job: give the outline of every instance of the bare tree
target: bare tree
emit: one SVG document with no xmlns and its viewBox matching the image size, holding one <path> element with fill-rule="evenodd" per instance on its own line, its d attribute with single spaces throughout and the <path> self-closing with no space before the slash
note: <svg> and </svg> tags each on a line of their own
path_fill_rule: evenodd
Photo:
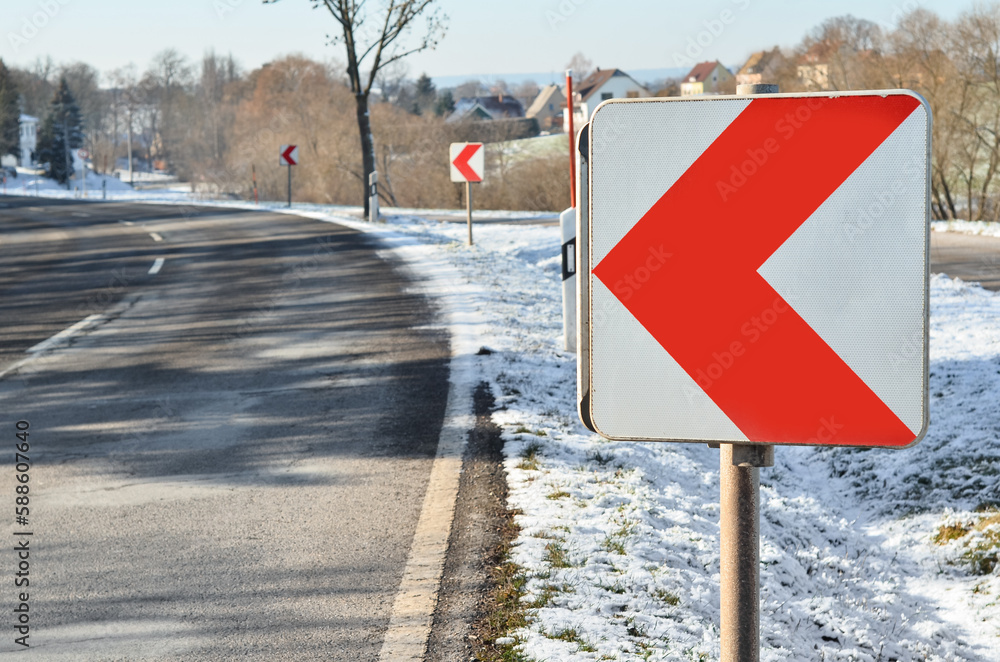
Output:
<svg viewBox="0 0 1000 662">
<path fill-rule="evenodd" d="M 577 52 L 572 57 L 565 67 L 573 71 L 573 78 L 574 86 L 589 77 L 594 71 L 594 67 L 593 62 L 589 59 L 581 52 Z"/>
<path fill-rule="evenodd" d="M 368 11 L 367 0 L 310 0 L 315 8 L 325 8 L 339 25 L 340 33 L 331 37 L 331 44 L 342 43 L 346 51 L 349 85 L 356 101 L 356 114 L 361 144 L 364 179 L 362 183 L 365 215 L 369 212 L 368 185 L 369 176 L 375 169 L 375 153 L 369 108 L 369 94 L 381 69 L 412 54 L 434 47 L 443 35 L 446 17 L 434 8 L 435 0 L 389 0 L 381 10 Z M 404 43 L 412 25 L 420 17 L 426 18 L 426 28 L 421 38 L 411 45 Z M 264 0 L 265 5 L 279 0 Z M 374 24 L 368 22 L 374 18 Z"/>
</svg>

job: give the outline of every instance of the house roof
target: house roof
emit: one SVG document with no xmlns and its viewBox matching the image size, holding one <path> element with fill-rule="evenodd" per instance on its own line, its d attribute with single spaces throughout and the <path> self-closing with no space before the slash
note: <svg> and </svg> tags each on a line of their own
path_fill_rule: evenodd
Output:
<svg viewBox="0 0 1000 662">
<path fill-rule="evenodd" d="M 566 103 L 560 98 L 562 94 L 562 88 L 554 84 L 550 84 L 541 90 L 532 103 L 524 115 L 529 118 L 534 117 L 547 109 L 548 104 L 555 102 L 562 106 Z"/>
<path fill-rule="evenodd" d="M 40 122 L 38 118 L 25 114 L 21 114 L 19 118 L 19 122 L 36 122 L 34 123 Z"/>
<path fill-rule="evenodd" d="M 776 47 L 770 51 L 761 51 L 753 53 L 737 74 L 743 75 L 750 74 L 758 74 L 763 73 L 768 67 L 777 63 L 781 58 L 781 54 L 779 49 Z"/>
<path fill-rule="evenodd" d="M 646 89 L 621 69 L 598 69 L 579 84 L 576 91 L 581 101 L 585 101 L 595 93 L 609 80 L 614 77 L 627 77 L 639 88 Z"/>
<path fill-rule="evenodd" d="M 705 82 L 715 69 L 722 66 L 719 61 L 707 61 L 696 64 L 685 77 L 683 82 Z"/>
<path fill-rule="evenodd" d="M 472 97 L 463 97 L 456 102 L 454 112 L 448 117 L 446 121 L 456 121 L 475 116 L 481 119 L 491 119 L 520 118 L 525 116 L 523 105 L 514 96 L 502 96 Z"/>
</svg>

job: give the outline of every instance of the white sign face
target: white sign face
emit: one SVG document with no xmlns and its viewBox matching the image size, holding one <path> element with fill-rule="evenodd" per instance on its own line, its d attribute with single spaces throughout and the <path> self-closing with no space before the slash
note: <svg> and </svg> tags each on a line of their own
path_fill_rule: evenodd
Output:
<svg viewBox="0 0 1000 662">
<path fill-rule="evenodd" d="M 280 149 L 279 158 L 279 165 L 284 166 L 294 166 L 299 164 L 299 150 L 297 145 L 282 145 Z"/>
<path fill-rule="evenodd" d="M 451 181 L 456 182 L 483 182 L 485 168 L 484 149 L 482 143 L 451 143 L 449 161 L 450 159 Z"/>
<path fill-rule="evenodd" d="M 85 149 L 82 149 L 78 150 L 77 154 L 80 159 L 86 160 L 90 156 L 89 152 Z"/>
<path fill-rule="evenodd" d="M 588 251 L 583 265 L 589 294 L 588 383 L 581 386 L 593 428 L 605 436 L 622 439 L 902 447 L 919 441 L 927 426 L 927 360 L 930 115 L 921 97 L 905 91 L 886 92 L 608 101 L 599 106 L 590 125 Z"/>
</svg>

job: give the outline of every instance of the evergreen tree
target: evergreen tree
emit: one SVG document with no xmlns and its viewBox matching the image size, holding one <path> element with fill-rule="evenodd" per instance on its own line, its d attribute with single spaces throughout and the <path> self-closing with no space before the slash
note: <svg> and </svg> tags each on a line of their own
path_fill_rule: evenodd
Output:
<svg viewBox="0 0 1000 662">
<path fill-rule="evenodd" d="M 0 58 L 0 156 L 8 154 L 19 154 L 19 120 L 20 114 L 18 89 L 11 73 Z"/>
<path fill-rule="evenodd" d="M 435 86 L 429 76 L 424 72 L 417 80 L 415 85 L 416 105 L 420 109 L 413 114 L 421 114 L 422 111 L 429 110 L 434 107 L 437 95 Z"/>
<path fill-rule="evenodd" d="M 455 109 L 455 105 L 453 96 L 451 90 L 445 90 L 442 94 L 438 96 L 437 102 L 435 106 L 435 114 L 439 117 L 451 114 Z"/>
<path fill-rule="evenodd" d="M 46 165 L 48 176 L 60 183 L 68 185 L 69 178 L 73 173 L 73 163 L 72 152 L 82 146 L 84 137 L 80 110 L 67 85 L 65 79 L 61 79 L 51 103 L 47 114 L 42 123 L 38 137 L 38 161 Z"/>
</svg>

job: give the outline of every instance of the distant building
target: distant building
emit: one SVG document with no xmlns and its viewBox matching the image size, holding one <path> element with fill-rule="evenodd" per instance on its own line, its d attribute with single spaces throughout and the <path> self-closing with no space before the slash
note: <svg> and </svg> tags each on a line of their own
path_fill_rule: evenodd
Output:
<svg viewBox="0 0 1000 662">
<path fill-rule="evenodd" d="M 711 62 L 707 61 L 696 64 L 681 82 L 680 88 L 681 96 L 693 96 L 709 94 L 720 94 L 724 85 L 734 78 L 731 72 L 718 61 Z"/>
<path fill-rule="evenodd" d="M 578 129 L 589 120 L 594 110 L 602 101 L 618 98 L 643 98 L 650 97 L 651 93 L 643 86 L 622 70 L 618 69 L 610 69 L 602 70 L 598 68 L 595 72 L 578 84 L 574 94 L 574 116 L 575 128 Z M 564 131 L 568 131 L 568 114 L 564 119 Z"/>
<path fill-rule="evenodd" d="M 808 90 L 831 90 L 830 79 L 830 62 L 839 49 L 839 44 L 824 40 L 814 43 L 799 59 L 797 66 L 797 74 L 800 81 Z"/>
<path fill-rule="evenodd" d="M 784 59 L 778 47 L 776 47 L 770 51 L 762 51 L 753 53 L 736 75 L 736 84 L 749 84 L 776 83 L 778 71 L 784 63 Z"/>
<path fill-rule="evenodd" d="M 540 130 L 547 131 L 560 128 L 563 122 L 563 116 L 566 106 L 565 94 L 561 86 L 550 84 L 541 90 L 529 107 L 525 114 L 527 118 L 537 120 Z"/>
<path fill-rule="evenodd" d="M 476 97 L 464 97 L 455 102 L 455 110 L 446 118 L 446 122 L 453 122 L 471 120 L 485 120 L 514 119 L 526 117 L 522 103 L 513 96 L 504 95 Z"/>
<path fill-rule="evenodd" d="M 19 120 L 20 165 L 23 167 L 32 167 L 35 165 L 33 155 L 37 148 L 37 132 L 39 119 L 25 114 L 21 114 Z"/>
</svg>

